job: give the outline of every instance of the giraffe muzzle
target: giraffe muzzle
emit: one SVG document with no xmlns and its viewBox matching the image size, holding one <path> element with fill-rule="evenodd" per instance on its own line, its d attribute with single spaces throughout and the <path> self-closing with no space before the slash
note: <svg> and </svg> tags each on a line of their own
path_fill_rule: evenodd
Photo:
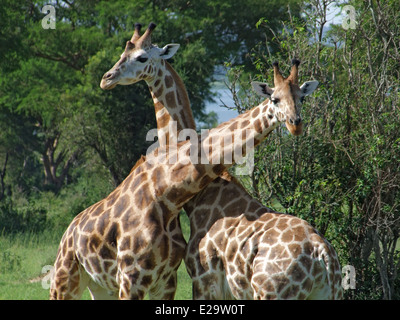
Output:
<svg viewBox="0 0 400 320">
<path fill-rule="evenodd" d="M 291 118 L 290 117 L 289 122 L 291 125 L 298 126 L 301 122 L 302 120 L 300 116 L 296 116 L 296 118 L 295 119 Z"/>
<path fill-rule="evenodd" d="M 303 130 L 303 124 L 301 120 L 301 118 L 294 120 L 290 119 L 285 122 L 287 128 L 292 135 L 297 136 L 302 134 Z"/>
<path fill-rule="evenodd" d="M 117 84 L 117 83 L 118 82 L 114 81 L 118 73 L 116 72 L 108 72 L 106 73 L 105 73 L 101 81 L 100 86 L 103 90 L 109 90 L 114 88 Z"/>
</svg>

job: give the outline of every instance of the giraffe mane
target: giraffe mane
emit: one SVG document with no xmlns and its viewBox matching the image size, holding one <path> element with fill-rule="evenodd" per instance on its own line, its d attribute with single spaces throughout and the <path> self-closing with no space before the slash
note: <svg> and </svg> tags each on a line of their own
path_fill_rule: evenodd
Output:
<svg viewBox="0 0 400 320">
<path fill-rule="evenodd" d="M 143 163 L 145 162 L 146 158 L 144 155 L 141 155 L 141 158 L 138 160 L 137 161 L 133 167 L 132 168 L 130 172 L 131 173 L 139 166 Z"/>
</svg>

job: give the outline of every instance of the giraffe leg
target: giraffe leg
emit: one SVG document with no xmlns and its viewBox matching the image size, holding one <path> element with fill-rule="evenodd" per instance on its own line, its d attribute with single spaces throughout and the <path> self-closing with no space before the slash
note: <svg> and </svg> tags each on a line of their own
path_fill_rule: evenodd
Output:
<svg viewBox="0 0 400 320">
<path fill-rule="evenodd" d="M 149 291 L 149 299 L 152 300 L 173 300 L 175 296 L 177 285 L 177 272 L 175 271 L 170 274 L 170 275 L 165 277 L 165 280 L 158 282 L 156 286 Z"/>
<path fill-rule="evenodd" d="M 118 298 L 118 292 L 111 292 L 108 290 L 102 287 L 93 281 L 90 281 L 88 287 L 93 301 L 94 300 L 117 300 Z"/>
<path fill-rule="evenodd" d="M 265 276 L 259 276 L 255 277 L 253 276 L 251 281 L 251 285 L 253 289 L 253 299 L 256 300 L 274 300 L 278 299 L 278 296 L 279 292 L 276 292 L 276 290 L 268 275 L 263 275 Z"/>
<path fill-rule="evenodd" d="M 193 300 L 204 300 L 206 299 L 204 295 L 205 292 L 204 291 L 202 287 L 202 282 L 198 279 L 193 279 L 192 277 L 192 296 Z"/>
<path fill-rule="evenodd" d="M 264 262 L 265 251 L 259 251 L 253 262 L 253 274 L 251 278 L 251 286 L 253 289 L 253 300 L 275 300 L 280 298 L 281 291 L 290 283 L 284 273 L 275 265 L 274 261 L 270 261 Z"/>
<path fill-rule="evenodd" d="M 76 259 L 65 259 L 56 261 L 55 266 L 55 270 L 50 290 L 50 299 L 55 300 L 76 300 L 80 299 L 89 282 L 89 277 L 80 265 Z"/>
<path fill-rule="evenodd" d="M 193 283 L 192 285 L 193 291 L 193 300 L 230 300 L 235 298 L 232 294 L 229 286 L 227 282 L 225 274 L 222 272 L 215 272 L 215 270 L 211 270 L 213 271 L 203 273 L 192 279 Z"/>
<path fill-rule="evenodd" d="M 135 267 L 132 271 L 128 272 L 120 271 L 118 276 L 120 289 L 119 290 L 119 300 L 143 300 L 145 295 L 147 292 L 147 285 L 144 286 L 139 284 L 144 280 L 145 277 L 143 271 L 142 273 L 138 270 Z"/>
</svg>

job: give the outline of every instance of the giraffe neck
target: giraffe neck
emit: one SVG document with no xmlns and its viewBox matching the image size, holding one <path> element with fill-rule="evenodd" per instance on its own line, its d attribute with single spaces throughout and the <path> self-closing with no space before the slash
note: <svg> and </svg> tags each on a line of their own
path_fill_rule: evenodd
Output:
<svg viewBox="0 0 400 320">
<path fill-rule="evenodd" d="M 195 123 L 190 104 L 187 92 L 182 80 L 169 63 L 162 59 L 158 70 L 157 77 L 147 82 L 154 102 L 156 116 L 158 137 L 160 145 L 172 143 L 170 142 L 178 140 L 177 133 L 184 129 L 196 129 Z M 174 125 L 177 128 L 174 130 Z"/>
<path fill-rule="evenodd" d="M 209 158 L 214 162 L 223 164 L 228 168 L 240 159 L 236 157 L 244 156 L 260 143 L 276 128 L 279 123 L 275 113 L 276 109 L 271 101 L 266 100 L 259 105 L 211 130 L 208 136 L 202 139 L 202 150 L 206 150 L 210 154 Z"/>
<path fill-rule="evenodd" d="M 181 78 L 167 61 L 161 60 L 157 73 L 157 77 L 147 81 L 154 103 L 157 125 L 158 138 L 160 146 L 166 145 L 170 145 L 178 141 L 178 132 L 184 129 L 196 129 L 195 123 L 186 89 Z M 234 160 L 230 163 L 226 163 L 228 167 L 232 165 L 235 160 L 235 154 L 229 155 L 239 148 L 243 155 L 250 150 L 246 151 L 249 147 L 258 145 L 277 125 L 278 122 L 275 113 L 275 108 L 269 100 L 265 100 L 264 102 L 243 114 L 223 124 L 212 130 L 218 130 L 217 133 L 208 137 L 203 140 L 204 145 L 208 145 L 211 150 L 216 140 L 220 140 L 219 145 L 223 144 L 225 149 L 220 152 L 225 158 Z M 225 159 L 220 159 L 215 162 L 223 164 Z M 238 134 L 243 136 L 240 142 L 237 138 Z M 230 144 L 234 144 L 234 149 Z M 219 156 L 214 154 L 214 158 Z M 226 138 L 228 140 L 221 141 Z"/>
<path fill-rule="evenodd" d="M 155 150 L 154 157 L 147 160 L 151 163 L 152 170 L 158 166 L 164 166 L 164 172 L 167 176 L 165 181 L 178 181 L 183 195 L 185 189 L 192 195 L 197 193 L 218 176 L 248 153 L 256 146 L 263 141 L 272 130 L 277 127 L 278 121 L 274 113 L 275 109 L 269 101 L 264 102 L 243 114 L 210 130 L 206 136 L 201 136 L 191 137 L 189 141 L 185 141 L 175 144 L 170 144 L 168 148 L 161 147 Z M 173 182 L 169 189 L 174 188 Z M 191 196 L 187 200 L 183 201 L 183 205 Z M 156 194 L 160 193 L 155 191 Z"/>
<path fill-rule="evenodd" d="M 176 217 L 183 205 L 231 166 L 238 160 L 237 155 L 243 156 L 262 141 L 278 124 L 277 119 L 274 114 L 274 107 L 266 100 L 258 106 L 219 126 L 209 131 L 208 137 L 200 137 L 196 136 L 196 140 L 183 141 L 175 145 L 170 145 L 168 149 L 162 146 L 155 150 L 153 158 L 149 157 L 132 171 L 121 187 L 131 189 L 138 204 L 138 209 L 145 208 L 149 206 L 159 207 L 161 203 L 169 210 L 159 210 L 158 214 L 164 215 L 167 211 L 169 218 Z M 203 157 L 202 150 L 209 150 L 208 156 Z M 194 142 L 198 147 L 196 151 L 192 151 Z M 170 148 L 176 147 L 175 151 Z"/>
</svg>

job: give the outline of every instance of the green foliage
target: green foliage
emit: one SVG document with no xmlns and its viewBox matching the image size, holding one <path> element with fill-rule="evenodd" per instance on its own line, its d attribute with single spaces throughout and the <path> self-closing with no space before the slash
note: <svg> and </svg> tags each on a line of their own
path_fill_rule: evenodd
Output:
<svg viewBox="0 0 400 320">
<path fill-rule="evenodd" d="M 0 271 L 1 273 L 5 273 L 13 271 L 16 272 L 20 269 L 21 265 L 21 257 L 16 254 L 10 251 L 3 251 L 1 256 L 0 257 Z"/>
<path fill-rule="evenodd" d="M 304 13 L 307 17 L 307 22 L 295 17 L 283 22 L 281 30 L 254 48 L 251 55 L 255 66 L 261 75 L 257 79 L 273 84 L 271 64 L 276 60 L 284 74 L 288 74 L 291 58 L 300 58 L 300 83 L 315 78 L 321 83 L 311 97 L 306 98 L 302 111 L 305 128 L 303 136 L 293 138 L 280 127 L 256 153 L 254 173 L 247 185 L 252 193 L 266 204 L 304 218 L 326 236 L 338 252 L 342 265 L 352 264 L 356 270 L 356 289 L 346 291 L 346 297 L 354 299 L 398 299 L 400 255 L 399 245 L 400 189 L 398 183 L 400 178 L 399 143 L 398 130 L 399 124 L 399 44 L 395 36 L 399 34 L 400 14 L 394 14 L 395 0 L 384 3 L 353 1 L 357 14 L 357 28 L 345 30 L 339 25 L 327 28 L 323 7 L 328 1 L 309 1 L 304 4 Z M 265 20 L 261 19 L 258 24 L 260 28 L 269 28 Z M 244 107 L 249 103 L 244 99 Z M 270 51 L 273 46 L 277 51 Z"/>
</svg>

